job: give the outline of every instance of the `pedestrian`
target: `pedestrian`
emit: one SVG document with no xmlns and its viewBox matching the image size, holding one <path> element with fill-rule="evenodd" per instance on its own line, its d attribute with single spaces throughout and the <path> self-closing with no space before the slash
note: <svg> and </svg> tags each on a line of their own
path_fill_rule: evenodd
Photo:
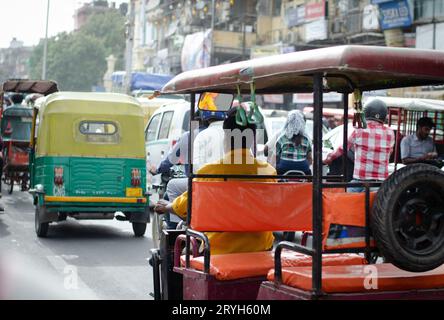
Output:
<svg viewBox="0 0 444 320">
<path fill-rule="evenodd" d="M 307 175 L 311 175 L 311 171 L 310 167 L 312 163 L 312 147 L 311 142 L 305 133 L 305 120 L 303 114 L 298 110 L 294 110 L 289 113 L 284 127 L 277 139 L 274 146 L 272 144 L 272 140 L 269 145 L 268 142 L 263 153 L 268 154 L 269 163 L 275 163 L 275 165 L 278 175 L 282 175 L 289 171 L 294 170 L 303 172 Z"/>
<path fill-rule="evenodd" d="M 395 136 L 392 129 L 384 125 L 388 112 L 386 104 L 382 101 L 378 99 L 374 99 L 364 106 L 364 111 L 367 127 L 355 129 L 348 139 L 348 149 L 354 151 L 354 169 L 352 182 L 379 182 L 383 181 L 389 176 L 388 167 L 390 157 L 395 141 Z M 336 159 L 342 156 L 344 151 L 342 145 L 334 151 L 328 155 L 323 164 L 329 165 Z M 364 187 L 348 188 L 348 192 L 362 192 Z"/>
<path fill-rule="evenodd" d="M 388 167 L 390 157 L 395 141 L 395 136 L 393 130 L 384 124 L 388 111 L 386 104 L 377 98 L 364 105 L 364 116 L 368 127 L 355 129 L 348 139 L 348 149 L 354 151 L 354 169 L 352 182 L 379 182 L 383 181 L 389 176 Z M 332 224 L 327 239 L 327 244 L 332 245 L 364 241 L 365 233 L 365 228 L 352 226 L 347 226 Z M 333 160 L 337 159 L 343 155 L 344 151 L 341 144 L 338 149 L 329 154 L 323 164 L 330 165 Z M 365 187 L 351 187 L 346 189 L 349 192 L 363 192 Z M 378 188 L 371 188 L 370 191 L 374 191 Z"/>
</svg>

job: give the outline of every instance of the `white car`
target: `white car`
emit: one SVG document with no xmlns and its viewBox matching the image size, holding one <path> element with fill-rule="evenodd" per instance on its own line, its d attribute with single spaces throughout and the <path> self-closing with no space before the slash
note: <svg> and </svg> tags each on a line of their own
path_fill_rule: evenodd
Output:
<svg viewBox="0 0 444 320">
<path fill-rule="evenodd" d="M 161 175 L 153 176 L 148 172 L 151 167 L 157 168 L 166 157 L 171 148 L 175 145 L 183 133 L 189 130 L 189 121 L 190 103 L 184 100 L 178 100 L 178 101 L 166 104 L 156 110 L 149 120 L 145 130 L 145 146 L 147 157 L 147 187 L 150 192 L 153 184 L 160 184 Z"/>
</svg>

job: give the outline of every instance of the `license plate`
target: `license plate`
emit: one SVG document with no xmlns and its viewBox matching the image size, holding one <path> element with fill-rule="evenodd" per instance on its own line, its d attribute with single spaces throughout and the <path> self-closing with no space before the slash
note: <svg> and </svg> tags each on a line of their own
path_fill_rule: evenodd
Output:
<svg viewBox="0 0 444 320">
<path fill-rule="evenodd" d="M 129 197 L 142 197 L 142 188 L 126 188 L 126 196 Z"/>
</svg>

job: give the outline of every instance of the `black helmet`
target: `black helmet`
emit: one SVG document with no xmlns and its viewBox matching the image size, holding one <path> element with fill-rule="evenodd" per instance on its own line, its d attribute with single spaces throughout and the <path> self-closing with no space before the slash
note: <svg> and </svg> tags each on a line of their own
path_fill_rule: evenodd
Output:
<svg viewBox="0 0 444 320">
<path fill-rule="evenodd" d="M 386 119 L 388 111 L 385 102 L 379 99 L 374 99 L 365 104 L 364 109 L 364 113 L 366 121 L 367 120 L 372 120 L 384 123 Z"/>
</svg>

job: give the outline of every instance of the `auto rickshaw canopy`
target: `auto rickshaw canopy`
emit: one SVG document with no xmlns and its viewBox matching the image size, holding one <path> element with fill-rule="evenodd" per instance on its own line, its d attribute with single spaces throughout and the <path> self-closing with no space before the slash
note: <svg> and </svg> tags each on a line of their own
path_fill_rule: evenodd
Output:
<svg viewBox="0 0 444 320">
<path fill-rule="evenodd" d="M 375 97 L 370 97 L 366 100 L 367 102 L 376 99 L 380 100 L 386 103 L 387 107 L 394 107 L 410 111 L 417 111 L 444 112 L 444 101 L 440 100 L 428 99 L 412 98 L 390 97 L 382 97 L 379 96 Z"/>
<path fill-rule="evenodd" d="M 40 80 L 21 80 L 9 80 L 4 82 L 0 91 L 1 92 L 31 93 L 37 93 L 47 95 L 58 91 L 58 87 L 56 83 L 52 81 Z"/>
<path fill-rule="evenodd" d="M 313 92 L 313 75 L 321 73 L 324 77 L 323 90 L 344 93 L 350 93 L 357 89 L 363 91 L 416 86 L 435 85 L 444 83 L 444 52 L 432 50 L 370 46 L 359 46 L 351 45 L 325 48 L 297 52 L 222 65 L 185 72 L 175 77 L 163 87 L 162 94 L 185 93 L 199 93 L 207 91 L 235 93 L 238 85 L 243 93 L 249 93 L 251 80 L 255 83 L 256 92 L 261 94 L 274 93 Z"/>
<path fill-rule="evenodd" d="M 60 92 L 49 95 L 39 110 L 39 125 L 36 146 L 36 156 L 79 156 L 125 158 L 138 158 L 143 159 L 145 155 L 143 114 L 141 106 L 135 99 L 127 95 L 111 93 L 91 93 Z M 91 132 L 91 127 L 96 128 Z"/>
</svg>

